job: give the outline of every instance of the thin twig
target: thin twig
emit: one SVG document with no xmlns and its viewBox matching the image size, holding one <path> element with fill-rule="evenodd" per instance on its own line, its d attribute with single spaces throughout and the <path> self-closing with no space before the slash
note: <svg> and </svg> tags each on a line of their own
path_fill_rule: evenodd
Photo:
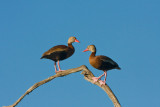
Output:
<svg viewBox="0 0 160 107">
<path fill-rule="evenodd" d="M 36 83 L 27 90 L 24 95 L 21 96 L 13 105 L 7 106 L 2 106 L 5 107 L 15 107 L 26 95 L 30 93 L 37 88 L 42 85 L 58 77 L 60 77 L 68 75 L 72 73 L 78 72 L 84 70 L 82 71 L 84 72 L 80 73 L 84 75 L 84 79 L 85 79 L 90 82 L 93 83 L 92 77 L 94 77 L 93 73 L 84 65 L 81 66 L 77 68 L 70 69 L 63 72 L 59 72 L 52 76 L 48 78 L 37 83 Z M 95 84 L 102 88 L 108 95 L 109 97 L 112 101 L 114 105 L 114 107 L 121 107 L 121 106 L 118 100 L 112 91 L 107 84 L 105 85 L 103 85 L 101 86 L 98 81 L 93 84 Z"/>
</svg>

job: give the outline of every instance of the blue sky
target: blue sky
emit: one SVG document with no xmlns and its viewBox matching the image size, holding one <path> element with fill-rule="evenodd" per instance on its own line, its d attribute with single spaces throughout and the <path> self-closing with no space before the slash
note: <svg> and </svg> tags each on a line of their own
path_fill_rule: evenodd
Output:
<svg viewBox="0 0 160 107">
<path fill-rule="evenodd" d="M 82 51 L 89 45 L 92 44 L 96 45 L 97 49 L 97 55 L 104 55 L 108 56 L 118 63 L 122 70 L 112 70 L 108 72 L 107 83 L 111 88 L 121 103 L 122 107 L 159 107 L 160 85 L 160 69 L 159 65 L 160 55 L 160 15 L 159 10 L 160 0 L 112 0 L 46 0 L 48 1 L 40 0 L 4 0 L 0 2 L 0 48 L 1 52 L 0 59 L 0 106 L 5 106 L 13 104 L 27 89 L 35 83 L 54 75 L 54 69 L 53 62 L 47 59 L 40 60 L 41 55 L 50 48 L 56 45 L 62 44 L 66 45 L 69 37 L 74 36 L 82 43 L 75 43 L 73 44 L 76 50 L 73 56 L 61 62 L 60 62 L 62 69 L 66 69 L 75 68 L 85 64 L 97 77 L 104 72 L 95 69 L 90 65 L 88 60 L 90 52 L 83 53 Z M 24 98 L 16 107 L 95 107 L 99 106 L 104 107 L 112 107 L 113 105 L 111 101 L 105 93 L 98 87 L 84 80 L 80 72 L 62 78 L 58 78 L 38 88 Z"/>
</svg>

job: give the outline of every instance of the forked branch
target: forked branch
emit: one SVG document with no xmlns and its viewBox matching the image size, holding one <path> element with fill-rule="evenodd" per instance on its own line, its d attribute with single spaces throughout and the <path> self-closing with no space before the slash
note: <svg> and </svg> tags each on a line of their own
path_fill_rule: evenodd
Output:
<svg viewBox="0 0 160 107">
<path fill-rule="evenodd" d="M 44 84 L 54 79 L 55 78 L 65 76 L 70 74 L 73 73 L 77 72 L 82 71 L 81 75 L 82 74 L 84 75 L 84 79 L 85 79 L 90 82 L 93 83 L 92 77 L 94 77 L 93 73 L 84 65 L 81 66 L 77 68 L 70 69 L 63 72 L 59 72 L 52 76 L 48 78 L 37 83 L 36 83 L 27 90 L 24 94 L 24 95 L 21 96 L 13 105 L 7 106 L 2 106 L 5 107 L 15 107 L 26 95 L 30 93 L 35 89 Z M 93 84 L 95 84 L 101 88 L 107 93 L 109 97 L 112 101 L 114 105 L 114 107 L 121 107 L 121 106 L 118 100 L 110 88 L 107 84 L 105 85 L 103 85 L 101 86 L 98 81 Z"/>
</svg>

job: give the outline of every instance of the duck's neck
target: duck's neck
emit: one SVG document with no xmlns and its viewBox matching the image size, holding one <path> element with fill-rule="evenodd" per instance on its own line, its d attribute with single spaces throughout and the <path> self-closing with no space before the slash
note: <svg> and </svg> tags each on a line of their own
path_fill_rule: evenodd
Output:
<svg viewBox="0 0 160 107">
<path fill-rule="evenodd" d="M 72 49 L 74 49 L 73 45 L 71 44 L 73 43 L 68 43 L 68 47 Z"/>
<path fill-rule="evenodd" d="M 96 55 L 96 51 L 94 52 L 92 52 L 90 56 L 90 58 L 97 56 Z"/>
</svg>

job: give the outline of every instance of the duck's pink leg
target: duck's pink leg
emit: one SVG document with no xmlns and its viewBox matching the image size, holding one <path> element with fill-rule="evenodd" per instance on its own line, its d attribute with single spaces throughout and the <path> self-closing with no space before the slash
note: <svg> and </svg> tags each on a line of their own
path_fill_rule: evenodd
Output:
<svg viewBox="0 0 160 107">
<path fill-rule="evenodd" d="M 56 74 L 57 72 L 56 62 L 54 64 L 55 70 Z"/>
<path fill-rule="evenodd" d="M 104 71 L 105 78 L 103 82 L 102 80 L 99 81 L 101 86 L 106 84 L 106 81 L 107 73 L 108 72 Z"/>
<path fill-rule="evenodd" d="M 93 83 L 97 82 L 98 80 L 102 78 L 105 74 L 104 72 L 101 76 L 97 77 L 92 77 L 92 79 L 94 82 Z"/>
<path fill-rule="evenodd" d="M 58 61 L 58 65 L 59 71 L 57 72 L 61 71 L 65 71 L 63 70 L 61 70 L 59 62 L 59 59 Z"/>
</svg>

